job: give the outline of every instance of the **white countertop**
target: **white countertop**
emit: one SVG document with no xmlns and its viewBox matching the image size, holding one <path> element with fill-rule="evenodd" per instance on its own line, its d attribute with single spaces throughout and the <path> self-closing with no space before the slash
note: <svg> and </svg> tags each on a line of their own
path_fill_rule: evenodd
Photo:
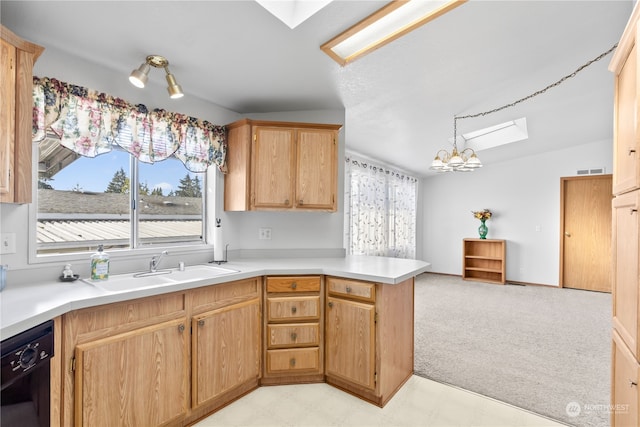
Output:
<svg viewBox="0 0 640 427">
<path fill-rule="evenodd" d="M 8 338 L 72 310 L 205 286 L 265 275 L 294 275 L 315 274 L 330 275 L 394 285 L 428 270 L 431 265 L 427 262 L 416 260 L 366 256 L 349 256 L 344 258 L 317 258 L 251 259 L 235 261 L 223 264 L 224 268 L 232 269 L 238 272 L 201 280 L 178 282 L 142 289 L 108 292 L 80 280 L 73 282 L 50 281 L 5 288 L 0 294 L 0 341 Z"/>
</svg>

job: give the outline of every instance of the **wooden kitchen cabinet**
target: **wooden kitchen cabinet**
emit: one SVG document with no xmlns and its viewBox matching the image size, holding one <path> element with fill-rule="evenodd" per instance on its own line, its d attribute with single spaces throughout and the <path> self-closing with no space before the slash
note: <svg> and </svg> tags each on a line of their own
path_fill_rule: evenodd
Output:
<svg viewBox="0 0 640 427">
<path fill-rule="evenodd" d="M 621 427 L 633 427 L 638 426 L 639 414 L 639 399 L 638 386 L 640 379 L 640 365 L 635 357 L 629 350 L 616 331 L 614 330 L 613 335 L 612 368 L 612 385 L 611 396 L 613 404 L 611 412 L 611 425 Z"/>
<path fill-rule="evenodd" d="M 640 239 L 638 210 L 640 203 L 640 170 L 638 166 L 640 97 L 638 83 L 638 52 L 637 41 L 640 36 L 640 7 L 636 4 L 608 69 L 615 74 L 613 174 L 612 229 L 612 269 L 613 273 L 612 288 L 613 310 L 612 375 L 611 402 L 611 427 L 637 426 L 640 415 L 638 401 L 638 383 L 640 351 L 639 328 L 640 312 L 639 245 Z"/>
<path fill-rule="evenodd" d="M 188 408 L 187 399 L 187 345 L 189 341 L 189 331 L 185 327 L 185 319 L 176 319 L 113 336 L 87 342 L 76 346 L 75 386 L 75 425 L 92 427 L 124 425 L 139 426 L 160 426 L 184 418 Z"/>
<path fill-rule="evenodd" d="M 324 334 L 321 326 L 324 318 L 323 309 L 323 279 L 319 276 L 267 276 L 265 280 L 264 300 L 265 304 L 264 339 L 265 343 L 263 384 L 284 384 L 318 382 L 324 381 Z"/>
<path fill-rule="evenodd" d="M 325 327 L 326 379 L 328 383 L 345 390 L 380 406 L 384 406 L 413 373 L 413 310 L 414 282 L 413 277 L 395 285 L 381 284 L 334 277 L 326 277 L 326 314 Z"/>
<path fill-rule="evenodd" d="M 33 97 L 33 65 L 45 48 L 24 40 L 2 25 L 0 31 L 0 97 L 1 101 L 0 106 L 0 202 L 13 203 L 30 203 L 32 199 L 32 178 L 31 174 L 32 166 L 32 119 Z"/>
<path fill-rule="evenodd" d="M 127 419 L 130 425 L 160 426 L 171 420 L 178 422 L 183 418 L 189 407 L 188 373 L 189 331 L 184 296 L 176 293 L 111 304 L 72 311 L 63 316 L 62 359 L 63 394 L 62 401 L 62 425 L 68 427 L 74 426 L 121 425 L 120 419 Z"/>
<path fill-rule="evenodd" d="M 228 172 L 225 176 L 225 186 L 224 205 L 226 211 L 271 210 L 306 210 L 337 211 L 337 172 L 338 132 L 342 125 L 257 121 L 245 119 L 227 125 L 227 139 L 228 147 L 227 158 Z"/>
<path fill-rule="evenodd" d="M 255 382 L 260 376 L 260 301 L 258 297 L 248 301 L 194 316 L 192 321 L 193 339 L 192 382 L 192 407 L 197 407 L 221 396 L 228 392 L 249 382 Z"/>
<path fill-rule="evenodd" d="M 261 374 L 261 281 L 257 278 L 243 280 L 73 311 L 63 315 L 61 375 L 63 379 L 61 417 L 63 426 L 137 425 L 142 426 L 180 426 L 192 423 L 258 387 Z"/>
</svg>

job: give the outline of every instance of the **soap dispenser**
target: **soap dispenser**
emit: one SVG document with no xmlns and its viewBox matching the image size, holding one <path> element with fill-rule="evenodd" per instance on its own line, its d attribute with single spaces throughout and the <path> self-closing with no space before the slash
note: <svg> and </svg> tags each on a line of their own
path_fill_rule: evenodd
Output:
<svg viewBox="0 0 640 427">
<path fill-rule="evenodd" d="M 96 253 L 92 254 L 91 259 L 91 280 L 107 280 L 109 275 L 109 256 L 104 250 L 103 245 L 99 245 Z"/>
</svg>

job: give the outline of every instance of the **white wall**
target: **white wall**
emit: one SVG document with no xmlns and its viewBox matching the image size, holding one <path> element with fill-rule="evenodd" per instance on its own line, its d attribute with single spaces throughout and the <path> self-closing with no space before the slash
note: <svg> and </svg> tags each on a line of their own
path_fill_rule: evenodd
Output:
<svg viewBox="0 0 640 427">
<path fill-rule="evenodd" d="M 612 173 L 612 140 L 589 143 L 571 148 L 518 159 L 514 161 L 488 165 L 477 171 L 469 173 L 449 173 L 423 179 L 421 183 L 423 214 L 423 250 L 422 259 L 431 263 L 433 272 L 461 275 L 462 263 L 462 238 L 478 238 L 477 229 L 480 223 L 470 212 L 487 208 L 495 214 L 486 224 L 490 230 L 486 238 L 507 239 L 506 260 L 506 280 L 559 286 L 560 214 L 560 177 L 576 176 L 577 169 L 605 167 L 607 173 Z"/>
<path fill-rule="evenodd" d="M 338 196 L 339 208 L 338 213 L 296 213 L 222 212 L 223 180 L 217 179 L 216 217 L 222 218 L 225 234 L 225 243 L 229 243 L 229 250 L 247 250 L 248 255 L 253 250 L 288 250 L 295 254 L 305 254 L 300 249 L 314 248 L 329 249 L 331 254 L 341 253 L 343 245 L 342 237 L 343 223 L 342 199 Z M 34 75 L 41 77 L 50 77 L 107 93 L 135 104 L 141 103 L 150 108 L 160 108 L 197 117 L 222 126 L 245 116 L 188 94 L 189 82 L 179 81 L 187 94 L 179 100 L 170 100 L 164 86 L 150 81 L 145 89 L 134 88 L 128 81 L 128 71 L 123 73 L 73 56 L 48 46 L 35 64 Z M 52 279 L 58 276 L 65 262 L 58 257 L 54 261 L 29 264 L 29 205 L 0 204 L 0 231 L 17 233 L 17 253 L 2 255 L 0 262 L 9 265 L 8 283 L 22 282 L 37 277 L 41 279 L 46 276 Z M 325 111 L 284 112 L 267 114 L 250 114 L 245 117 L 259 119 L 344 124 L 344 109 Z M 112 261 L 112 272 L 144 268 L 148 265 L 148 255 Z M 258 227 L 272 227 L 272 241 L 258 240 Z M 344 154 L 344 126 L 340 133 L 339 155 L 341 160 Z M 343 162 L 339 162 L 339 195 L 343 190 Z M 84 256 L 75 256 L 75 261 L 84 260 Z M 83 273 L 84 264 L 82 262 L 78 272 Z M 203 259 L 211 258 L 210 254 L 202 254 Z"/>
</svg>

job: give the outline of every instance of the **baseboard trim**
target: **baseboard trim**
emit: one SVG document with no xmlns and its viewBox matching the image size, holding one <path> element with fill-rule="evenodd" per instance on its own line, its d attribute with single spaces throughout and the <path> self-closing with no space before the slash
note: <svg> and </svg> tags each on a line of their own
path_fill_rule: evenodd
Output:
<svg viewBox="0 0 640 427">
<path fill-rule="evenodd" d="M 551 288 L 555 288 L 562 289 L 559 285 L 545 284 L 528 282 L 516 281 L 512 281 L 507 278 L 505 284 L 508 285 L 531 286 L 539 286 Z M 421 275 L 436 275 L 443 276 L 454 277 L 462 279 L 462 275 L 457 274 L 444 273 L 428 271 L 430 272 L 421 273 L 418 277 Z"/>
</svg>

